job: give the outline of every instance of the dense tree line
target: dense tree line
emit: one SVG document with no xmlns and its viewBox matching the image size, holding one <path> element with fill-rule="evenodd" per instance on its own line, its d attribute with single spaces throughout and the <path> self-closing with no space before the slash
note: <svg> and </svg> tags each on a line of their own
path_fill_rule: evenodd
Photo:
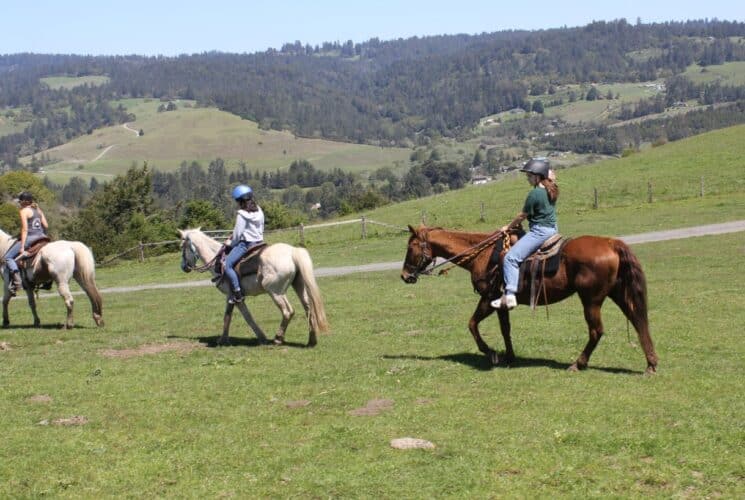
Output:
<svg viewBox="0 0 745 500">
<path fill-rule="evenodd" d="M 298 135 L 386 145 L 425 144 L 429 137 L 440 135 L 457 136 L 464 133 L 481 117 L 516 107 L 533 109 L 527 97 L 563 84 L 610 81 L 641 81 L 678 74 L 692 63 L 710 64 L 745 59 L 745 46 L 738 37 L 745 36 L 745 23 L 710 20 L 648 24 L 619 21 L 593 23 L 584 27 L 529 31 L 507 31 L 477 35 L 438 36 L 381 42 L 376 39 L 356 44 L 351 41 L 308 47 L 299 42 L 285 44 L 281 49 L 252 54 L 205 53 L 172 57 L 113 56 L 103 57 L 20 54 L 0 56 L 0 107 L 31 106 L 44 116 L 27 132 L 0 141 L 0 152 L 7 162 L 22 152 L 29 153 L 102 124 L 124 120 L 124 111 L 105 106 L 108 100 L 120 97 L 191 98 L 258 122 L 263 128 L 289 129 Z M 61 74 L 76 76 L 107 75 L 110 81 L 104 86 L 51 91 L 39 83 L 39 77 Z M 76 105 L 62 116 L 58 110 Z M 720 99 L 714 91 L 710 99 Z"/>
</svg>

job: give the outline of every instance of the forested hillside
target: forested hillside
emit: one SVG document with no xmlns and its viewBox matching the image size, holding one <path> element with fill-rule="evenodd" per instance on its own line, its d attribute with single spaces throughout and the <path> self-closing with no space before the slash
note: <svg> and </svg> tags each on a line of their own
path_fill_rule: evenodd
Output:
<svg viewBox="0 0 745 500">
<path fill-rule="evenodd" d="M 530 110 L 535 107 L 532 96 L 552 95 L 559 86 L 583 82 L 634 82 L 673 77 L 693 63 L 706 65 L 745 60 L 745 23 L 712 20 L 657 24 L 632 24 L 622 21 L 594 23 L 584 27 L 531 31 L 509 31 L 473 36 L 442 36 L 390 41 L 371 40 L 361 43 L 330 43 L 314 47 L 287 43 L 282 49 L 253 54 L 206 53 L 173 57 L 44 55 L 22 54 L 0 56 L 0 108 L 31 107 L 33 121 L 25 131 L 0 137 L 0 152 L 5 163 L 13 166 L 18 157 L 43 150 L 99 126 L 127 120 L 126 110 L 112 108 L 106 103 L 118 97 L 190 98 L 258 122 L 264 128 L 292 130 L 296 135 L 384 145 L 411 145 L 425 142 L 434 136 L 457 136 L 465 134 L 481 117 L 518 107 Z M 40 82 L 40 78 L 55 75 L 106 75 L 108 84 L 54 90 Z M 737 91 L 719 91 L 706 94 L 729 102 L 742 96 Z M 706 84 L 683 89 L 678 93 L 690 97 L 707 91 Z"/>
</svg>

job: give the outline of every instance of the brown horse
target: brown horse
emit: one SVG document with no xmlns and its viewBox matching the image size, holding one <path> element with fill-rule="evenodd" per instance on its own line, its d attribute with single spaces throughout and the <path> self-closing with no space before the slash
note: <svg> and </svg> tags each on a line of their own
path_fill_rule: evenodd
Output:
<svg viewBox="0 0 745 500">
<path fill-rule="evenodd" d="M 618 239 L 594 236 L 582 236 L 570 240 L 561 251 L 559 268 L 554 275 L 545 278 L 542 291 L 537 299 L 537 304 L 551 304 L 578 293 L 584 308 L 584 316 L 589 328 L 589 340 L 583 351 L 569 370 L 574 371 L 586 368 L 590 357 L 604 332 L 600 309 L 606 297 L 610 297 L 620 308 L 636 330 L 647 361 L 646 373 L 655 373 L 658 360 L 649 331 L 647 311 L 646 282 L 640 263 L 626 244 Z M 499 287 L 492 286 L 494 282 L 501 283 L 502 278 L 501 265 L 489 264 L 494 247 L 503 248 L 502 234 L 473 233 L 422 226 L 415 228 L 408 226 L 411 233 L 401 276 L 406 283 L 415 283 L 419 275 L 427 272 L 427 268 L 437 257 L 446 259 L 470 272 L 474 289 L 481 297 L 469 324 L 469 329 L 480 351 L 487 355 L 494 366 L 500 362 L 497 353 L 484 342 L 478 328 L 479 323 L 496 311 L 490 306 L 490 301 L 500 295 Z M 497 309 L 505 350 L 504 362 L 509 362 L 515 359 L 510 333 L 509 310 Z M 530 286 L 524 283 L 530 277 L 524 276 L 517 296 L 518 304 L 530 304 Z"/>
</svg>

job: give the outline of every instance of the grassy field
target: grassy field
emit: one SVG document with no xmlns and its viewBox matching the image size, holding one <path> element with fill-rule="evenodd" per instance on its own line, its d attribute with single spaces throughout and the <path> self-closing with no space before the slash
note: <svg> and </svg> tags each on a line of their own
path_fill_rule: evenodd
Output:
<svg viewBox="0 0 745 500">
<path fill-rule="evenodd" d="M 511 367 L 490 368 L 466 329 L 477 298 L 464 271 L 406 286 L 395 271 L 319 278 L 332 328 L 315 349 L 306 349 L 307 331 L 299 314 L 288 329 L 288 346 L 258 346 L 240 317 L 234 319 L 232 347 L 212 347 L 220 332 L 224 298 L 209 287 L 104 294 L 106 327 L 95 329 L 85 297 L 76 296 L 77 329 L 59 331 L 64 306 L 56 295 L 38 301 L 43 328 L 30 328 L 31 316 L 22 300 L 11 301 L 11 328 L 0 331 L 0 403 L 4 434 L 0 454 L 0 497 L 202 496 L 277 497 L 676 497 L 744 497 L 745 479 L 742 382 L 745 345 L 736 333 L 745 320 L 738 264 L 745 254 L 745 233 L 634 245 L 648 278 L 651 331 L 660 359 L 658 376 L 642 377 L 646 364 L 635 335 L 612 302 L 603 308 L 606 333 L 584 373 L 566 373 L 588 338 L 577 297 L 534 313 L 524 306 L 511 313 L 517 360 Z M 560 171 L 560 223 L 564 234 L 627 234 L 745 218 L 742 126 L 666 145 L 628 158 Z M 492 229 L 513 217 L 529 186 L 520 175 L 502 181 L 379 209 L 368 216 L 401 227 L 418 223 L 424 212 L 428 223 L 471 230 Z M 403 230 L 369 228 L 370 239 L 360 240 L 356 224 L 307 235 L 316 266 L 345 265 L 402 259 L 407 239 Z M 179 272 L 177 255 L 98 269 L 101 288 L 206 278 Z M 255 319 L 271 334 L 278 325 L 280 314 L 267 296 L 249 299 Z M 429 450 L 395 450 L 389 441 L 404 437 L 427 439 L 436 446 Z M 503 350 L 495 317 L 481 324 L 487 343 Z M 603 194 L 600 209 L 592 209 L 588 191 L 597 186 Z M 653 203 L 646 203 L 647 180 L 661 190 Z M 706 175 L 707 195 L 698 197 L 700 175 Z M 485 221 L 478 216 L 482 200 L 487 206 Z"/>
<path fill-rule="evenodd" d="M 157 108 L 162 104 L 159 100 L 129 99 L 120 102 L 138 118 L 127 125 L 129 129 L 122 126 L 108 127 L 49 150 L 48 155 L 61 161 L 45 167 L 46 173 L 54 182 L 64 182 L 74 175 L 84 178 L 95 176 L 101 180 L 123 173 L 135 162 L 148 161 L 149 165 L 164 171 L 174 170 L 183 162 L 199 161 L 205 169 L 213 159 L 222 158 L 230 168 L 235 168 L 243 160 L 252 171 L 286 169 L 295 159 L 306 159 L 322 170 L 340 169 L 365 174 L 387 165 L 399 171 L 405 171 L 410 150 L 401 148 L 386 148 L 314 139 L 298 138 L 288 132 L 266 131 L 259 129 L 256 123 L 213 108 L 198 108 L 190 101 L 178 101 L 176 111 L 158 113 Z M 142 137 L 132 130 L 145 132 Z"/>
<path fill-rule="evenodd" d="M 745 252 L 745 241 L 741 234 L 635 246 L 649 278 L 652 333 L 661 359 L 658 377 L 641 376 L 645 363 L 634 336 L 626 337 L 624 320 L 612 304 L 605 307 L 606 334 L 586 372 L 571 375 L 565 371 L 587 339 L 577 298 L 551 307 L 550 320 L 523 307 L 512 314 L 518 361 L 509 368 L 490 369 L 468 335 L 465 325 L 476 300 L 466 275 L 461 272 L 404 286 L 395 271 L 320 279 L 333 329 L 312 351 L 301 347 L 307 335 L 300 319 L 290 326 L 287 347 L 258 347 L 242 322 L 235 322 L 233 347 L 210 348 L 219 331 L 222 299 L 210 288 L 106 295 L 106 328 L 95 329 L 79 299 L 79 327 L 68 333 L 53 328 L 14 328 L 2 331 L 0 408 L 4 416 L 4 435 L 0 455 L 1 497 L 59 496 L 444 497 L 577 496 L 740 497 L 745 493 L 741 391 L 743 343 L 730 332 L 744 321 L 741 280 L 731 267 Z M 279 321 L 277 311 L 265 296 L 250 301 L 257 320 L 268 329 Z M 437 446 L 432 450 L 394 450 L 388 442 L 401 437 L 425 438 Z M 39 301 L 43 319 L 61 318 L 61 305 L 57 298 Z M 496 319 L 483 323 L 487 342 L 502 349 Z"/>
<path fill-rule="evenodd" d="M 741 85 L 745 85 L 745 62 L 741 61 L 735 61 L 726 63 L 719 65 L 711 65 L 704 68 L 696 64 L 690 66 L 683 75 L 696 83 L 708 83 L 717 81 L 723 85 L 736 86 Z"/>
</svg>

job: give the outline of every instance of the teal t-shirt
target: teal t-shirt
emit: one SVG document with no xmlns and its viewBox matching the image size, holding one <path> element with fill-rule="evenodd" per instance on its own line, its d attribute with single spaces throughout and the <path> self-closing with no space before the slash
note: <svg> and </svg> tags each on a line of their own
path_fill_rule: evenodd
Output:
<svg viewBox="0 0 745 500">
<path fill-rule="evenodd" d="M 546 189 L 542 187 L 535 187 L 529 193 L 525 201 L 523 212 L 527 214 L 529 228 L 535 225 L 547 227 L 556 227 L 557 222 L 555 206 L 549 200 Z"/>
</svg>

